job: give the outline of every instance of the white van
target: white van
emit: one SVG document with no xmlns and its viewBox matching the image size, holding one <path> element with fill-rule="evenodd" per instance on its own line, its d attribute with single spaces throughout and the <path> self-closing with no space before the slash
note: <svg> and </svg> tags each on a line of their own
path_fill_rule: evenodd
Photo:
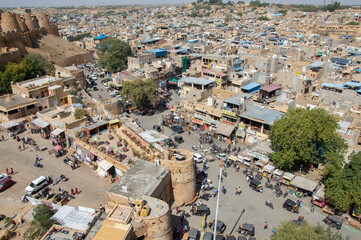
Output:
<svg viewBox="0 0 361 240">
<path fill-rule="evenodd" d="M 38 191 L 44 187 L 48 185 L 48 181 L 47 180 L 44 176 L 40 176 L 40 177 L 32 181 L 29 186 L 28 185 L 25 189 L 26 194 L 28 194 L 30 195 Z"/>
<path fill-rule="evenodd" d="M 203 161 L 203 156 L 201 154 L 197 153 L 193 153 L 193 158 L 196 163 L 202 163 Z"/>
</svg>

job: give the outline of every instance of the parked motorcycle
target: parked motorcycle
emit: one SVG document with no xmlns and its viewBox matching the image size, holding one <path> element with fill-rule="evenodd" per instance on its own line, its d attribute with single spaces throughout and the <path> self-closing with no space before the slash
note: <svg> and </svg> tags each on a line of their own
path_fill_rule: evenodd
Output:
<svg viewBox="0 0 361 240">
<path fill-rule="evenodd" d="M 221 189 L 223 194 L 226 194 L 227 191 L 225 187 L 223 186 L 222 185 L 222 189 Z"/>
<path fill-rule="evenodd" d="M 276 197 L 280 197 L 283 193 L 282 190 L 280 190 L 276 192 Z"/>
<path fill-rule="evenodd" d="M 272 208 L 270 209 L 275 209 L 273 207 L 273 203 L 272 205 L 271 201 L 267 200 L 265 203 L 266 206 Z"/>
<path fill-rule="evenodd" d="M 273 190 L 274 189 L 273 184 L 269 183 L 271 182 L 266 182 L 265 187 L 270 189 Z"/>
<path fill-rule="evenodd" d="M 61 177 L 59 177 L 61 181 L 65 181 L 64 182 L 68 180 L 67 176 L 66 178 L 62 173 L 60 176 Z"/>
<path fill-rule="evenodd" d="M 210 193 L 204 193 L 202 194 L 197 198 L 202 199 L 208 201 L 212 196 Z"/>
<path fill-rule="evenodd" d="M 225 169 L 223 169 L 222 173 L 224 177 L 227 177 L 227 173 Z"/>
</svg>

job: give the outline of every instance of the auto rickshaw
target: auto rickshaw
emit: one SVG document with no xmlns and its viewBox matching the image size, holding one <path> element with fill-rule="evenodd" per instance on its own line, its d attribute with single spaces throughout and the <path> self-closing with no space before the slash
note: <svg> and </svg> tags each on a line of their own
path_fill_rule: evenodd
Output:
<svg viewBox="0 0 361 240">
<path fill-rule="evenodd" d="M 299 205 L 295 202 L 290 199 L 288 199 L 284 202 L 283 207 L 284 208 L 289 211 L 296 213 L 300 212 L 299 211 Z"/>
<path fill-rule="evenodd" d="M 203 236 L 203 240 L 213 240 L 213 234 L 210 232 L 205 232 Z"/>
<path fill-rule="evenodd" d="M 260 181 L 259 180 L 254 178 L 254 179 L 251 180 L 249 186 L 254 190 L 259 192 L 263 192 L 263 187 Z"/>
<path fill-rule="evenodd" d="M 248 236 L 246 235 L 254 236 L 255 234 L 255 228 L 253 224 L 241 224 L 239 227 L 239 233 Z"/>
<path fill-rule="evenodd" d="M 197 229 L 191 228 L 188 234 L 188 236 L 187 240 L 198 240 L 200 236 L 200 233 Z"/>
<path fill-rule="evenodd" d="M 239 235 L 237 239 L 238 240 L 247 240 L 247 237 L 243 235 Z"/>
<path fill-rule="evenodd" d="M 334 215 L 328 215 L 323 221 L 328 225 L 339 230 L 341 229 L 343 221 L 343 219 Z"/>
<path fill-rule="evenodd" d="M 226 240 L 236 240 L 236 238 L 232 235 L 227 235 Z"/>
<path fill-rule="evenodd" d="M 218 233 L 223 233 L 225 231 L 226 227 L 226 226 L 223 222 L 218 220 L 217 222 L 217 226 L 216 231 Z M 214 230 L 215 220 L 216 219 L 214 219 L 210 221 L 208 225 L 210 229 Z"/>
<path fill-rule="evenodd" d="M 224 236 L 221 234 L 217 234 L 216 236 L 216 240 L 225 240 Z"/>
<path fill-rule="evenodd" d="M 192 208 L 192 214 L 194 215 L 198 215 L 203 216 L 204 214 L 208 215 L 210 214 L 210 210 L 207 205 L 203 204 L 198 205 L 197 207 L 197 205 Z"/>
</svg>

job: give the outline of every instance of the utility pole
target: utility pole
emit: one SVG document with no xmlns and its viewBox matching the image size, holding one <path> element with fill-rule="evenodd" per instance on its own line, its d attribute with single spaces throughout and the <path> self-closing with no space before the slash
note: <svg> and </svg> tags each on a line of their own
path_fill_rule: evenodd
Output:
<svg viewBox="0 0 361 240">
<path fill-rule="evenodd" d="M 221 185 L 222 173 L 222 168 L 220 168 L 219 181 L 218 185 L 217 200 L 216 209 L 215 222 L 214 229 L 213 240 L 216 240 L 217 230 L 218 213 L 219 205 L 220 189 Z"/>
</svg>

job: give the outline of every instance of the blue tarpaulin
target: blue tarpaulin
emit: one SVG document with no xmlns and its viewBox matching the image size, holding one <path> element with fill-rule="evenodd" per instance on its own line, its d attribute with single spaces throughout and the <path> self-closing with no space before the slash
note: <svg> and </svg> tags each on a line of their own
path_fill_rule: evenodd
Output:
<svg viewBox="0 0 361 240">
<path fill-rule="evenodd" d="M 246 93 L 251 93 L 259 90 L 261 86 L 261 84 L 255 82 L 251 82 L 253 83 L 250 83 L 247 85 L 241 88 L 242 90 L 248 92 Z"/>
<path fill-rule="evenodd" d="M 108 35 L 102 34 L 100 35 L 99 36 L 94 38 L 94 40 L 100 40 L 110 37 Z"/>
</svg>

